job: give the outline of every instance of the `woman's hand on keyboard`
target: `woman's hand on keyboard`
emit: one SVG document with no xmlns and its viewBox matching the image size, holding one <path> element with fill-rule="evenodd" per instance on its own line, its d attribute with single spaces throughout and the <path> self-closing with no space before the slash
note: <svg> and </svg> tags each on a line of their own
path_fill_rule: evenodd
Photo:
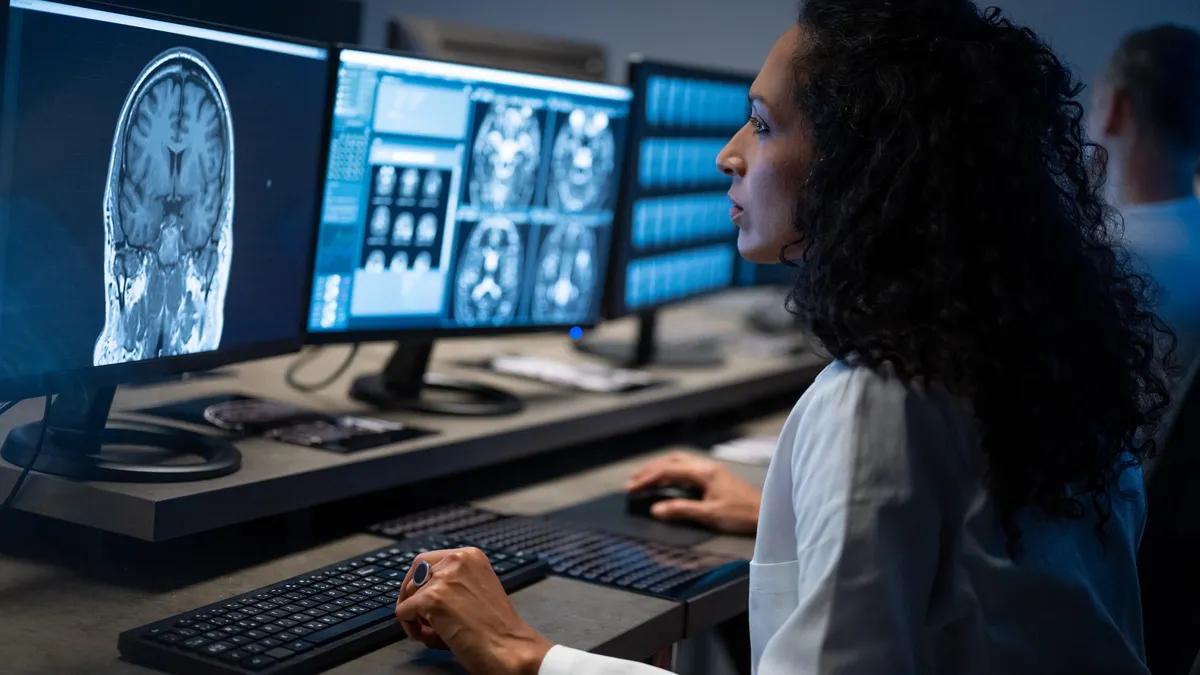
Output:
<svg viewBox="0 0 1200 675">
<path fill-rule="evenodd" d="M 413 569 L 423 560 L 431 565 L 430 578 L 420 589 L 413 582 L 413 570 L 407 575 L 398 600 L 396 615 L 408 636 L 434 649 L 449 649 L 469 673 L 495 673 L 499 675 L 536 675 L 552 645 L 518 616 L 485 554 L 477 549 L 458 549 L 421 554 L 414 562 Z"/>
<path fill-rule="evenodd" d="M 648 463 L 636 472 L 625 487 L 630 491 L 665 483 L 689 483 L 704 490 L 701 500 L 677 499 L 658 502 L 652 508 L 652 516 L 662 520 L 685 520 L 699 523 L 731 534 L 755 534 L 757 527 L 762 493 L 732 473 L 723 463 L 681 452 L 676 452 Z"/>
</svg>

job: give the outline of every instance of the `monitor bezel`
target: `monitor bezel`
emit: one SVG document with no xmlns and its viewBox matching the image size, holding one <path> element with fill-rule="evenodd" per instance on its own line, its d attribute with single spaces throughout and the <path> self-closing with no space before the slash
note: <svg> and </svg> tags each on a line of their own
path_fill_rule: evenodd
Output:
<svg viewBox="0 0 1200 675">
<path fill-rule="evenodd" d="M 615 240 L 620 194 L 624 182 L 623 177 L 618 183 L 618 199 L 614 208 L 613 223 L 610 229 L 609 250 L 601 272 L 599 301 L 593 315 L 585 322 L 507 326 L 477 326 L 460 328 L 439 326 L 430 327 L 324 331 L 308 329 L 308 345 L 328 345 L 376 342 L 420 342 L 444 339 L 537 334 L 566 332 L 575 327 L 587 330 L 595 327 L 603 318 L 608 271 L 611 267 L 611 256 Z M 347 51 L 408 58 L 427 62 L 448 64 L 501 72 L 526 74 L 542 78 L 592 85 L 602 85 L 629 92 L 628 104 L 632 113 L 634 103 L 633 92 L 628 86 L 606 83 L 462 63 L 399 50 L 373 48 L 339 43 L 331 52 L 330 62 L 335 76 L 341 62 L 341 54 Z M 315 255 L 314 268 L 310 285 L 309 314 L 312 306 L 312 291 L 315 284 Z M 331 143 L 332 121 L 325 138 L 327 147 Z M 324 185 L 322 180 L 322 207 L 319 213 L 323 213 Z M 622 168 L 628 166 L 622 157 Z M 626 136 L 630 133 L 627 125 Z M 336 89 L 336 80 L 332 83 Z"/>
<path fill-rule="evenodd" d="M 135 362 L 86 367 L 0 379 L 0 399 L 21 399 L 49 395 L 75 388 L 103 388 L 134 384 L 186 373 L 211 369 L 298 352 L 304 346 L 308 322 L 309 304 L 304 302 L 294 338 L 260 343 L 196 354 L 180 355 Z M 316 196 L 323 186 L 328 152 L 328 138 L 333 107 L 336 70 L 331 68 L 333 47 L 327 43 L 180 17 L 158 12 L 138 10 L 91 0 L 48 0 L 58 4 L 191 27 L 321 49 L 325 51 L 325 100 L 323 106 L 317 171 L 313 183 Z M 305 266 L 308 272 L 301 281 L 307 298 L 311 298 L 315 247 L 319 237 L 320 198 L 313 209 L 308 259 Z M 11 2 L 3 0 L 3 17 L 0 21 L 0 98 L 3 94 L 4 65 L 7 57 Z"/>
<path fill-rule="evenodd" d="M 730 222 L 731 235 L 735 237 L 735 256 L 731 281 L 729 286 L 687 294 L 656 303 L 630 309 L 625 302 L 625 272 L 632 257 L 632 199 L 637 187 L 636 172 L 640 161 L 637 140 L 642 137 L 647 127 L 644 103 L 635 110 L 631 109 L 624 159 L 626 163 L 614 218 L 613 241 L 606 278 L 608 282 L 605 289 L 602 320 L 613 320 L 636 314 L 647 313 L 739 288 L 737 272 L 740 255 L 736 250 L 736 226 Z M 756 80 L 756 75 L 728 70 L 687 65 L 670 61 L 645 58 L 639 55 L 631 55 L 627 61 L 627 86 L 634 92 L 634 102 L 644 102 L 647 82 L 650 76 L 657 75 L 710 79 L 714 81 L 742 84 Z"/>
</svg>

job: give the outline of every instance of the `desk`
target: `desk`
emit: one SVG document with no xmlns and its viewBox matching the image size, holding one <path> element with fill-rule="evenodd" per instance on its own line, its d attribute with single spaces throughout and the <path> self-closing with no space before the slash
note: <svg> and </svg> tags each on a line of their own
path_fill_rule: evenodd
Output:
<svg viewBox="0 0 1200 675">
<path fill-rule="evenodd" d="M 527 409 L 518 415 L 493 418 L 452 418 L 372 411 L 345 396 L 353 376 L 382 369 L 391 351 L 391 345 L 365 346 L 352 370 L 323 392 L 305 395 L 285 387 L 283 374 L 292 357 L 255 362 L 231 370 L 234 377 L 119 391 L 114 410 L 125 411 L 206 395 L 236 392 L 276 399 L 323 410 L 375 416 L 439 430 L 438 434 L 349 455 L 332 454 L 257 438 L 240 443 L 244 467 L 233 475 L 207 481 L 157 485 L 80 483 L 32 473 L 15 505 L 22 510 L 148 541 L 161 541 L 459 473 L 729 409 L 757 400 L 802 391 L 828 360 L 818 355 L 774 356 L 729 349 L 726 364 L 716 369 L 661 370 L 673 383 L 621 396 L 572 393 L 546 385 L 497 376 L 455 365 L 459 362 L 510 351 L 562 359 L 581 359 L 562 335 L 442 341 L 433 353 L 435 370 L 505 388 L 525 398 Z M 677 307 L 660 314 L 665 334 L 735 334 L 741 331 L 746 292 Z M 0 418 L 0 435 L 18 424 L 40 419 L 42 403 L 29 400 Z M 603 325 L 600 336 L 633 336 L 634 323 L 624 320 Z M 0 494 L 5 494 L 17 476 L 16 468 L 0 462 Z M 328 358 L 336 366 L 337 348 Z"/>
<path fill-rule="evenodd" d="M 117 660 L 116 635 L 125 630 L 379 547 L 388 540 L 366 535 L 355 535 L 236 572 L 160 592 L 102 582 L 63 568 L 0 554 L 0 661 L 5 671 L 29 675 L 93 675 L 100 672 L 121 675 L 148 675 L 154 671 Z M 554 642 L 621 658 L 644 659 L 683 638 L 685 631 L 682 607 L 672 602 L 553 577 L 511 595 L 519 615 Z M 512 514 L 538 514 L 565 507 L 621 488 L 633 468 L 668 449 L 477 501 L 475 505 Z M 329 672 L 346 675 L 420 675 L 445 672 L 445 658 L 405 639 Z M 753 539 L 719 536 L 701 545 L 703 549 L 747 558 L 753 551 Z M 766 468 L 731 464 L 734 471 L 757 485 L 762 483 Z M 782 418 L 776 415 L 753 426 L 758 433 L 777 431 Z M 745 611 L 744 606 L 729 608 L 733 613 Z"/>
</svg>

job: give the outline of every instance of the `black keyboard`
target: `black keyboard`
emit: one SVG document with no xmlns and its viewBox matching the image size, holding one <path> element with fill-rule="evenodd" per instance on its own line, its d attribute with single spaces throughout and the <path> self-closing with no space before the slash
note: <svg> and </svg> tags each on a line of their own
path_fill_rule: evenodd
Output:
<svg viewBox="0 0 1200 675">
<path fill-rule="evenodd" d="M 440 508 L 441 513 L 453 513 L 453 517 L 441 517 L 442 522 L 470 522 L 475 513 L 485 522 L 442 531 L 446 535 L 484 549 L 497 548 L 514 551 L 523 556 L 540 558 L 548 564 L 554 574 L 588 582 L 678 601 L 686 601 L 748 575 L 748 561 L 599 532 L 568 523 L 534 517 L 506 517 L 465 506 Z M 418 513 L 374 526 L 371 531 L 399 537 L 422 531 L 431 519 L 438 520 L 434 511 Z"/>
<path fill-rule="evenodd" d="M 427 510 L 407 516 L 371 526 L 370 532 L 385 537 L 400 538 L 429 534 L 448 534 L 481 524 L 498 520 L 504 516 L 465 505 L 448 505 Z"/>
<path fill-rule="evenodd" d="M 265 675 L 315 673 L 350 660 L 405 636 L 393 614 L 399 590 L 415 557 L 424 552 L 469 546 L 460 540 L 436 536 L 414 538 L 200 608 L 121 633 L 118 648 L 127 660 L 179 675 L 218 673 L 255 673 Z M 549 566 L 535 557 L 488 549 L 487 554 L 506 591 L 511 592 L 548 576 Z"/>
</svg>

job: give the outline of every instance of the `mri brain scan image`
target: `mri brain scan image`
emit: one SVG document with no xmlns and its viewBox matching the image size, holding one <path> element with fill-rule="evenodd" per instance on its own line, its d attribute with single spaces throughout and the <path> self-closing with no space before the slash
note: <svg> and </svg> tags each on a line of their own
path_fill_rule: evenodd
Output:
<svg viewBox="0 0 1200 675">
<path fill-rule="evenodd" d="M 232 115 L 223 83 L 210 63 L 198 51 L 176 47 L 154 57 L 133 81 L 116 122 L 103 205 L 105 236 L 105 323 L 93 349 L 95 366 L 215 350 L 221 342 L 227 289 L 233 253 L 234 171 L 234 136 Z"/>
<path fill-rule="evenodd" d="M 365 265 L 366 272 L 384 272 L 386 265 L 386 256 L 384 252 L 379 250 L 373 250 L 368 256 Z"/>
<path fill-rule="evenodd" d="M 535 322 L 551 324 L 572 322 L 585 317 L 589 309 L 598 275 L 595 257 L 597 242 L 594 230 L 578 223 L 569 222 L 555 226 L 544 242 L 540 256 L 534 291 L 533 316 Z"/>
<path fill-rule="evenodd" d="M 394 224 L 392 232 L 392 246 L 409 246 L 413 237 L 415 226 L 415 221 L 413 215 L 408 212 L 401 212 L 397 217 Z"/>
<path fill-rule="evenodd" d="M 370 232 L 373 237 L 382 237 L 387 236 L 390 223 L 390 213 L 388 208 L 384 206 L 377 206 L 373 212 L 372 219 L 370 225 Z"/>
<path fill-rule="evenodd" d="M 406 252 L 402 251 L 394 255 L 390 263 L 389 270 L 392 271 L 403 271 L 408 269 L 408 256 Z"/>
<path fill-rule="evenodd" d="M 469 190 L 471 202 L 479 208 L 498 210 L 521 208 L 529 205 L 534 195 L 540 162 L 541 138 L 540 122 L 532 107 L 497 102 L 488 110 L 474 142 Z"/>
<path fill-rule="evenodd" d="M 403 172 L 401 180 L 401 196 L 405 198 L 411 198 L 415 196 L 419 185 L 420 179 L 419 171 L 410 167 Z"/>
<path fill-rule="evenodd" d="M 472 232 L 462 252 L 455 281 L 455 319 L 465 325 L 499 325 L 511 320 L 516 311 L 519 297 L 522 256 L 522 242 L 516 226 L 509 220 L 497 217 L 482 221 Z"/>
<path fill-rule="evenodd" d="M 423 184 L 423 195 L 426 200 L 436 200 L 440 197 L 443 180 L 442 174 L 437 171 L 429 171 L 426 175 Z"/>
<path fill-rule="evenodd" d="M 413 266 L 414 270 L 423 272 L 429 270 L 432 265 L 432 259 L 429 252 L 420 252 L 416 257 Z"/>
<path fill-rule="evenodd" d="M 576 109 L 568 117 L 556 136 L 552 152 L 551 167 L 552 174 L 548 199 L 549 207 L 572 213 L 602 208 L 608 193 L 609 181 L 615 166 L 615 140 L 608 115 L 603 112 L 588 112 Z"/>
<path fill-rule="evenodd" d="M 436 216 L 428 213 L 423 215 L 418 222 L 416 236 L 416 244 L 419 246 L 430 246 L 435 242 L 437 234 L 438 224 Z"/>
<path fill-rule="evenodd" d="M 381 197 L 390 198 L 394 191 L 396 183 L 396 169 L 391 166 L 382 166 L 376 177 L 376 194 Z"/>
</svg>

